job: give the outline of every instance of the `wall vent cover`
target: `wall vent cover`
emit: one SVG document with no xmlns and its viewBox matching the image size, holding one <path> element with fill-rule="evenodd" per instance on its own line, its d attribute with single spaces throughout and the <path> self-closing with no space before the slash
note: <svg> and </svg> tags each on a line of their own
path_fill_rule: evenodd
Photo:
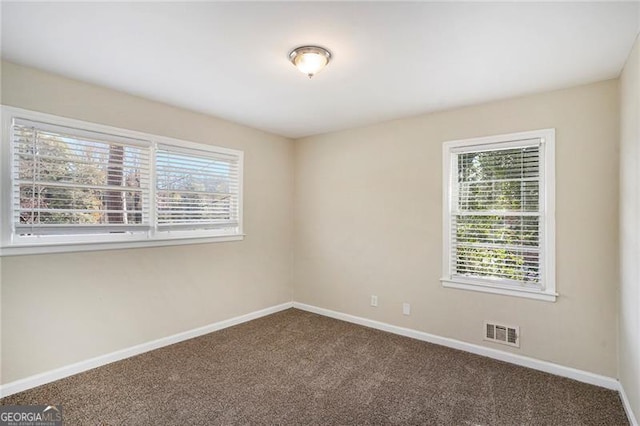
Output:
<svg viewBox="0 0 640 426">
<path fill-rule="evenodd" d="M 518 326 L 511 326 L 500 324 L 493 322 L 485 321 L 484 326 L 484 340 L 490 341 L 516 347 L 520 347 L 520 334 Z"/>
</svg>

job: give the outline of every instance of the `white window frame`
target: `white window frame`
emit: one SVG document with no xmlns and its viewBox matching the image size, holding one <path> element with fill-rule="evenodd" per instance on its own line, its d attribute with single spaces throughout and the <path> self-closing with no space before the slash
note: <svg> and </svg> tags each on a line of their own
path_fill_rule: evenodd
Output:
<svg viewBox="0 0 640 426">
<path fill-rule="evenodd" d="M 538 130 L 444 142 L 443 147 L 443 259 L 441 284 L 445 287 L 550 301 L 555 301 L 557 296 L 555 278 L 555 129 L 542 129 Z M 540 263 L 542 270 L 540 287 L 536 288 L 525 286 L 520 287 L 496 281 L 457 277 L 452 275 L 451 257 L 452 241 L 451 216 L 453 211 L 454 191 L 455 187 L 454 162 L 458 153 L 523 146 L 523 140 L 540 139 L 540 209 L 541 215 L 540 226 L 541 254 Z"/>
<path fill-rule="evenodd" d="M 1 113 L 2 137 L 0 151 L 0 256 L 63 252 L 87 251 L 190 244 L 195 244 L 243 240 L 243 163 L 244 155 L 242 151 L 205 144 L 192 142 L 104 125 L 3 105 L 0 109 Z M 150 148 L 150 228 L 147 232 L 116 234 L 58 235 L 31 237 L 17 237 L 13 230 L 12 191 L 12 154 L 13 144 L 11 132 L 12 124 L 16 118 L 47 123 L 143 141 L 148 141 Z M 168 230 L 158 231 L 155 221 L 156 210 L 155 203 L 156 182 L 155 177 L 155 153 L 157 145 L 166 145 L 227 155 L 237 156 L 239 165 L 238 226 L 233 232 L 224 233 L 217 230 Z"/>
</svg>

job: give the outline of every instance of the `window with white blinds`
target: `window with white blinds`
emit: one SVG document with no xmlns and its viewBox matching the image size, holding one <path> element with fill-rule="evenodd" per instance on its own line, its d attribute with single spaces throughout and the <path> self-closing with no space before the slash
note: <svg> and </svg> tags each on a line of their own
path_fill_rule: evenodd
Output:
<svg viewBox="0 0 640 426">
<path fill-rule="evenodd" d="M 2 253 L 28 253 L 27 247 L 86 245 L 109 243 L 108 247 L 78 247 L 84 249 L 118 248 L 117 241 L 129 246 L 159 245 L 188 243 L 190 238 L 206 238 L 223 241 L 242 238 L 242 175 L 243 155 L 241 151 L 188 142 L 94 124 L 15 108 L 3 107 L 3 141 L 2 151 L 1 244 Z"/>
<path fill-rule="evenodd" d="M 475 289 L 481 289 L 510 294 L 514 292 L 549 300 L 555 297 L 553 250 L 553 170 L 553 156 L 554 130 L 540 131 L 445 143 L 444 149 L 445 175 L 445 258 L 443 283 L 448 286 Z"/>
<path fill-rule="evenodd" d="M 145 232 L 149 229 L 149 169 L 150 148 L 148 142 L 23 119 L 15 119 L 12 128 L 12 185 L 11 204 L 14 229 L 17 236 L 38 235 L 58 235 L 100 233 Z"/>
<path fill-rule="evenodd" d="M 174 146 L 160 145 L 156 153 L 156 216 L 159 230 L 179 229 L 183 230 L 202 229 L 218 229 L 235 230 L 239 225 L 239 200 L 240 194 L 239 179 L 240 165 L 239 156 L 191 149 L 183 149 Z"/>
</svg>

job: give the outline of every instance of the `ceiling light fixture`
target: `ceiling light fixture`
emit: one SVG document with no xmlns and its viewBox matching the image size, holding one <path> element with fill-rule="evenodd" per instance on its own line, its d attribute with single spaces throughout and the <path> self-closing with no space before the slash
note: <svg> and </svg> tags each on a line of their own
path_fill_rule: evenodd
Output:
<svg viewBox="0 0 640 426">
<path fill-rule="evenodd" d="M 315 46 L 301 46 L 291 51 L 289 55 L 289 59 L 299 70 L 310 78 L 325 67 L 330 61 L 332 55 L 329 51 L 321 47 Z"/>
</svg>

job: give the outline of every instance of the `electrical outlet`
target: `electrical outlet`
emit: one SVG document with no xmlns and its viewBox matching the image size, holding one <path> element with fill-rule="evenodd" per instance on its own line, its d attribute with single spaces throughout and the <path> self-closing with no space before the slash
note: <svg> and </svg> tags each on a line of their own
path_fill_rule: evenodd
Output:
<svg viewBox="0 0 640 426">
<path fill-rule="evenodd" d="M 372 307 L 377 307 L 378 305 L 378 297 L 375 295 L 371 295 L 371 299 L 370 304 Z"/>
<path fill-rule="evenodd" d="M 403 314 L 406 315 L 410 315 L 411 311 L 411 308 L 409 303 L 403 303 Z"/>
</svg>

